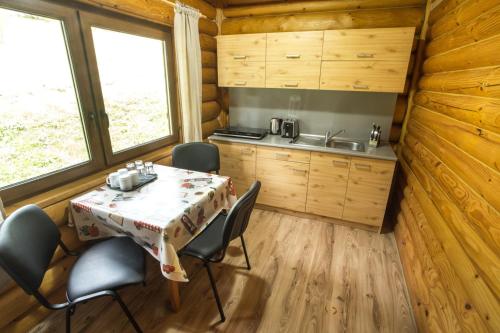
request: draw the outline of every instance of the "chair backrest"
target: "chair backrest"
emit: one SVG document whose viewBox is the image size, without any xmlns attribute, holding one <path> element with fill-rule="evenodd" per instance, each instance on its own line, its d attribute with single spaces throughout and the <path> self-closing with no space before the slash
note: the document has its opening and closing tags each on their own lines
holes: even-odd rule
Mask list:
<svg viewBox="0 0 500 333">
<path fill-rule="evenodd" d="M 223 229 L 223 248 L 227 247 L 230 241 L 240 236 L 245 232 L 259 192 L 261 185 L 260 181 L 255 181 L 247 192 L 242 196 L 238 200 L 229 212 L 226 218 Z"/>
<path fill-rule="evenodd" d="M 57 227 L 46 213 L 36 205 L 28 205 L 19 209 L 9 216 L 0 226 L 0 265 L 11 277 L 21 287 L 29 294 L 37 292 L 60 240 L 60 233 Z"/>
<path fill-rule="evenodd" d="M 220 160 L 218 147 L 214 144 L 201 142 L 194 142 L 192 143 L 181 144 L 174 147 L 172 155 L 172 165 L 177 168 L 203 172 L 218 172 L 220 168 Z"/>
</svg>

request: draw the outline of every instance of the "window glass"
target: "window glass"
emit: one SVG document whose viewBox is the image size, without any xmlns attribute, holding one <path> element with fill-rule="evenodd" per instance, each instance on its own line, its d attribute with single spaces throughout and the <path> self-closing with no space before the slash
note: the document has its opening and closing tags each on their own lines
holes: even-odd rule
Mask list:
<svg viewBox="0 0 500 333">
<path fill-rule="evenodd" d="M 0 155 L 2 159 L 0 165 L 0 188 L 60 170 L 89 161 L 90 155 L 82 122 L 79 104 L 66 45 L 64 29 L 61 21 L 0 8 Z"/>
<path fill-rule="evenodd" d="M 167 91 L 165 41 L 100 28 L 92 27 L 92 34 L 105 110 L 108 118 L 110 139 L 113 153 L 118 152 L 172 135 Z"/>
</svg>

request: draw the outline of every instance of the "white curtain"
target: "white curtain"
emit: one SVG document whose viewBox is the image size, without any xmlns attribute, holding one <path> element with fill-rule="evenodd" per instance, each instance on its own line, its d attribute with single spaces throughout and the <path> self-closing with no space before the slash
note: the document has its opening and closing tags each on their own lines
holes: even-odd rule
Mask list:
<svg viewBox="0 0 500 333">
<path fill-rule="evenodd" d="M 180 106 L 182 116 L 183 136 L 184 142 L 202 141 L 201 113 L 202 103 L 202 76 L 201 53 L 199 38 L 198 22 L 200 15 L 199 11 L 178 2 L 175 7 L 174 30 L 175 51 L 179 86 Z"/>
</svg>

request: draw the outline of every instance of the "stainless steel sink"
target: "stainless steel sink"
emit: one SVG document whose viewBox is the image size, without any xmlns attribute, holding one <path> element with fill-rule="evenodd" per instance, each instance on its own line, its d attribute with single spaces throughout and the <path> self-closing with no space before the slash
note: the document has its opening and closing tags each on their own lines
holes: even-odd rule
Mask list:
<svg viewBox="0 0 500 333">
<path fill-rule="evenodd" d="M 338 149 L 355 151 L 360 152 L 364 152 L 365 148 L 364 143 L 359 141 L 341 138 L 331 138 L 325 146 L 325 137 L 322 135 L 304 134 L 300 134 L 299 136 L 290 142 L 291 144 L 305 146 L 322 147 Z"/>
<path fill-rule="evenodd" d="M 327 147 L 341 149 L 349 150 L 353 151 L 364 152 L 365 150 L 364 144 L 362 142 L 350 140 L 338 139 L 333 139 L 327 143 L 326 146 Z"/>
</svg>

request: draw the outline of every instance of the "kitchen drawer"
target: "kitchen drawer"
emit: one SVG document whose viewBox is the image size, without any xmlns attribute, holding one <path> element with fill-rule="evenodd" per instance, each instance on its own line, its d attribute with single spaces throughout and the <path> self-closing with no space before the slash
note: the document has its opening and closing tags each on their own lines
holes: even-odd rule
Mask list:
<svg viewBox="0 0 500 333">
<path fill-rule="evenodd" d="M 404 61 L 399 62 L 393 61 L 323 61 L 322 64 L 320 85 L 320 89 L 325 90 L 339 90 L 362 91 L 397 92 L 403 92 L 405 83 L 408 62 Z"/>
<path fill-rule="evenodd" d="M 395 162 L 391 161 L 369 159 L 352 157 L 350 167 L 349 179 L 357 182 L 369 184 L 383 185 L 388 188 L 390 188 L 393 176 L 395 166 Z"/>
<path fill-rule="evenodd" d="M 233 158 L 241 160 L 246 160 L 255 161 L 256 155 L 256 146 L 254 145 L 235 143 L 216 141 L 210 141 L 219 147 L 219 152 L 221 161 L 226 158 Z"/>
<path fill-rule="evenodd" d="M 233 61 L 229 61 L 224 63 L 219 63 L 218 74 L 218 85 L 221 87 L 265 87 L 265 62 L 255 62 Z"/>
<path fill-rule="evenodd" d="M 266 87 L 270 88 L 308 89 L 319 89 L 319 83 L 321 63 L 320 61 L 304 61 L 300 60 L 293 63 L 294 64 L 282 61 L 280 62 L 266 62 Z"/>
<path fill-rule="evenodd" d="M 408 62 L 411 52 L 414 36 L 415 27 L 409 27 L 407 28 L 392 28 L 335 30 L 325 31 L 324 38 L 323 56 L 321 60 L 378 60 L 401 61 Z"/>
<path fill-rule="evenodd" d="M 309 177 L 306 208 L 306 212 L 334 218 L 341 218 L 343 211 L 349 172 L 350 158 L 343 156 L 333 154 L 312 152 L 311 156 L 310 173 Z"/>
<path fill-rule="evenodd" d="M 307 32 L 291 32 L 269 33 L 267 35 L 267 46 L 266 61 L 292 61 L 303 60 L 308 61 L 321 60 L 323 44 L 323 31 L 311 31 Z"/>
<path fill-rule="evenodd" d="M 256 201 L 262 204 L 289 209 L 296 211 L 304 212 L 305 208 L 309 168 L 309 164 L 294 162 L 281 161 L 269 159 L 257 159 L 256 178 L 262 182 L 262 189 Z"/>
<path fill-rule="evenodd" d="M 257 155 L 258 159 L 270 159 L 284 161 L 289 161 L 305 163 L 309 163 L 311 154 L 309 151 L 291 149 L 272 147 L 259 146 L 257 149 Z"/>
<path fill-rule="evenodd" d="M 264 62 L 266 55 L 266 33 L 261 34 L 245 34 L 231 35 L 217 36 L 217 46 L 218 64 L 224 64 L 230 61 L 244 61 L 248 62 L 259 61 Z"/>
</svg>

